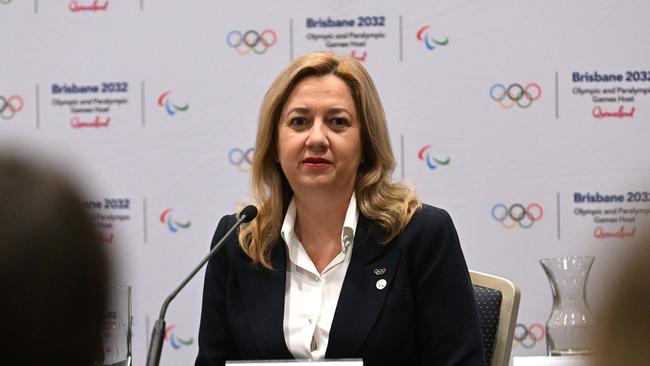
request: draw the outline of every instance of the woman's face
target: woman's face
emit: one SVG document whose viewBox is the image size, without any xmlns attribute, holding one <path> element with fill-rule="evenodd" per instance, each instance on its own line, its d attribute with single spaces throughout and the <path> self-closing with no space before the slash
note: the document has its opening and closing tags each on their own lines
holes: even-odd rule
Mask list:
<svg viewBox="0 0 650 366">
<path fill-rule="evenodd" d="M 361 127 L 354 101 L 348 86 L 342 79 L 333 75 L 311 76 L 304 79 L 295 86 L 281 112 L 278 130 L 278 155 L 281 167 L 295 194 L 307 193 L 317 188 L 320 192 L 324 189 L 337 194 L 350 195 L 354 187 L 356 174 L 360 163 L 362 151 L 361 142 Z"/>
</svg>

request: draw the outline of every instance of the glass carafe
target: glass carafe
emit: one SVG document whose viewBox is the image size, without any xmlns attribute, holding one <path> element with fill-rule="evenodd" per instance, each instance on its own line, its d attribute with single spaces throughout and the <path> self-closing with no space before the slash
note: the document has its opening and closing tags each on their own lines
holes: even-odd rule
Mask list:
<svg viewBox="0 0 650 366">
<path fill-rule="evenodd" d="M 586 300 L 586 291 L 587 281 L 594 258 L 590 256 L 574 256 L 544 259 L 539 261 L 548 278 L 553 296 L 553 303 L 551 313 L 546 324 L 547 344 L 547 351 L 550 356 L 585 355 L 590 353 L 590 337 L 593 331 L 595 320 Z"/>
<path fill-rule="evenodd" d="M 131 300 L 131 286 L 115 286 L 110 289 L 108 302 L 104 318 L 104 335 L 103 343 L 104 355 L 103 366 L 132 366 L 131 345 L 132 307 Z"/>
</svg>

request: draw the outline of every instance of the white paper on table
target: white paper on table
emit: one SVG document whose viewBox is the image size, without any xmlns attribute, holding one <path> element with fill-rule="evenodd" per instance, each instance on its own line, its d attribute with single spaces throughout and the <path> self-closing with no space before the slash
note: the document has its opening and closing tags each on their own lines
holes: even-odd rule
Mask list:
<svg viewBox="0 0 650 366">
<path fill-rule="evenodd" d="M 534 357 L 513 357 L 513 366 L 589 366 L 590 364 L 591 358 L 587 357 L 555 356 L 538 356 Z"/>
<path fill-rule="evenodd" d="M 245 364 L 249 366 L 298 366 L 303 365 L 316 366 L 320 365 L 327 366 L 363 366 L 363 361 L 360 359 L 346 359 L 342 360 L 320 360 L 316 361 L 308 360 L 286 360 L 264 361 L 227 361 L 225 365 Z"/>
</svg>

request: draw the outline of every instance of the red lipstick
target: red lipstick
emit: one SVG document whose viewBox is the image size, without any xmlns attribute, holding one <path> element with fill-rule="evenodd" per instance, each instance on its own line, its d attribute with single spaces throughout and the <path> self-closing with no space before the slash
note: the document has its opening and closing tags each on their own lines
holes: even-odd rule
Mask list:
<svg viewBox="0 0 650 366">
<path fill-rule="evenodd" d="M 322 168 L 332 163 L 328 160 L 323 158 L 315 157 L 308 157 L 303 160 L 303 163 L 306 167 L 311 168 Z"/>
</svg>

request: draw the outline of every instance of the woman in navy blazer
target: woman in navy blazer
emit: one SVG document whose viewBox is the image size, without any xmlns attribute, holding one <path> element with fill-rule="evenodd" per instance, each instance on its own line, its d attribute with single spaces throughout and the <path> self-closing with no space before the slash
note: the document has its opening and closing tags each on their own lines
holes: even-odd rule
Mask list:
<svg viewBox="0 0 650 366">
<path fill-rule="evenodd" d="M 196 365 L 223 365 L 226 360 L 253 360 L 292 359 L 294 353 L 285 341 L 288 262 L 287 245 L 279 234 L 290 203 L 295 204 L 296 236 L 319 272 L 340 253 L 343 219 L 352 197 L 356 197 L 358 215 L 351 254 L 338 297 L 328 335 L 324 359 L 362 358 L 366 365 L 485 365 L 481 334 L 471 282 L 452 220 L 444 210 L 420 203 L 410 186 L 389 180 L 395 165 L 382 106 L 372 80 L 360 63 L 351 57 L 316 52 L 297 59 L 280 73 L 265 96 L 260 113 L 252 180 L 259 214 L 255 221 L 241 228 L 238 236 L 229 239 L 207 266 Z M 235 223 L 235 215 L 223 217 L 216 230 L 212 245 Z"/>
</svg>

